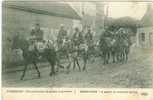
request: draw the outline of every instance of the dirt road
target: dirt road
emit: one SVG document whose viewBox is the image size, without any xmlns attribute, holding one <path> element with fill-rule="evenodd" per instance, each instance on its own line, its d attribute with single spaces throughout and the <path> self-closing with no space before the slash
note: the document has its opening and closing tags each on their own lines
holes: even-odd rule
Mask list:
<svg viewBox="0 0 153 100">
<path fill-rule="evenodd" d="M 50 68 L 48 64 L 43 65 L 40 70 L 41 72 L 41 77 L 40 79 L 36 78 L 37 74 L 35 70 L 28 70 L 27 72 L 24 80 L 19 80 L 21 75 L 21 71 L 19 71 L 11 73 L 5 73 L 1 76 L 3 76 L 3 86 L 16 87 L 76 87 L 85 88 L 83 87 L 91 88 L 89 87 L 96 88 L 146 88 L 153 87 L 153 53 L 148 50 L 132 49 L 132 50 L 129 56 L 129 60 L 127 62 L 123 63 L 117 63 L 113 64 L 113 63 L 107 65 L 103 65 L 103 60 L 102 62 L 101 58 L 96 58 L 94 63 L 88 63 L 87 67 L 87 71 L 83 72 L 82 70 L 81 72 L 77 69 L 73 70 L 72 68 L 71 71 L 68 75 L 65 70 L 60 70 L 55 76 L 51 77 L 49 76 Z"/>
</svg>

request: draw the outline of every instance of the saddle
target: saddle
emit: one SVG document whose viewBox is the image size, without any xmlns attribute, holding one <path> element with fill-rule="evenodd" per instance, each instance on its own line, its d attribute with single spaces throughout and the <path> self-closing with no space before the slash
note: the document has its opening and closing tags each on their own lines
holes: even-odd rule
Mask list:
<svg viewBox="0 0 153 100">
<path fill-rule="evenodd" d="M 88 51 L 88 45 L 86 44 L 80 44 L 79 48 L 82 50 Z"/>
<path fill-rule="evenodd" d="M 36 49 L 39 50 L 37 51 L 41 53 L 45 51 L 43 50 L 47 47 L 46 46 L 43 42 L 37 42 L 36 45 Z"/>
<path fill-rule="evenodd" d="M 33 44 L 29 45 L 28 50 L 29 51 L 34 51 L 35 50 L 35 46 L 36 45 Z"/>
</svg>

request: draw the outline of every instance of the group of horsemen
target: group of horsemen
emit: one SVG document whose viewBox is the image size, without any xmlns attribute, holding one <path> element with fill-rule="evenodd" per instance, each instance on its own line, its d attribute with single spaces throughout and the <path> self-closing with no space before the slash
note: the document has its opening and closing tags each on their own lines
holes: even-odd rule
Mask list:
<svg viewBox="0 0 153 100">
<path fill-rule="evenodd" d="M 90 28 L 88 27 L 87 32 L 84 36 L 83 34 L 83 31 L 80 31 L 78 27 L 75 28 L 72 36 L 69 36 L 67 32 L 64 27 L 64 25 L 61 25 L 58 33 L 56 41 L 50 40 L 44 40 L 43 37 L 43 32 L 40 28 L 39 24 L 36 24 L 36 27 L 33 31 L 32 29 L 31 35 L 28 40 L 30 41 L 29 50 L 30 51 L 34 51 L 35 47 L 36 47 L 39 52 L 44 52 L 44 49 L 47 48 L 52 49 L 50 50 L 55 51 L 56 55 L 54 55 L 53 59 L 54 59 L 58 67 L 57 68 L 59 68 L 59 67 L 64 68 L 63 64 L 62 66 L 61 63 L 61 59 L 63 58 L 67 58 L 68 61 L 67 72 L 71 66 L 72 61 L 73 63 L 73 68 L 74 70 L 77 65 L 80 71 L 81 69 L 80 65 L 79 62 L 80 55 L 83 58 L 84 64 L 83 70 L 87 69 L 86 68 L 86 64 L 88 57 L 88 56 L 91 50 L 93 53 L 94 48 L 94 45 L 93 34 Z"/>
<path fill-rule="evenodd" d="M 42 30 L 40 29 L 40 25 L 36 23 L 36 28 L 31 31 L 31 35 L 28 39 L 29 46 L 28 44 L 27 50 L 32 53 L 30 54 L 36 54 L 36 50 L 41 56 L 41 53 L 45 55 L 42 55 L 47 59 L 51 66 L 51 71 L 50 75 L 56 74 L 55 73 L 57 67 L 57 71 L 61 68 L 66 68 L 68 73 L 71 66 L 71 64 L 73 64 L 73 68 L 74 70 L 77 65 L 80 71 L 85 69 L 86 71 L 86 65 L 88 60 L 93 57 L 99 56 L 103 58 L 104 64 L 108 64 L 111 58 L 114 62 L 119 62 L 127 60 L 130 47 L 131 44 L 129 36 L 126 34 L 124 34 L 124 31 L 120 32 L 111 32 L 107 30 L 102 34 L 98 40 L 99 41 L 95 41 L 94 38 L 93 33 L 90 27 L 87 27 L 87 31 L 85 33 L 85 30 L 80 31 L 78 27 L 75 28 L 72 36 L 69 36 L 66 30 L 62 24 L 61 26 L 58 33 L 56 41 L 48 40 L 44 40 L 43 36 L 44 34 Z M 39 76 L 40 78 L 40 73 L 36 64 L 35 60 L 35 55 L 33 55 L 34 57 L 33 56 L 29 54 L 30 56 L 25 56 L 25 60 L 27 58 L 27 63 L 30 57 L 32 61 L 33 61 Z M 68 60 L 63 62 L 68 62 L 68 65 L 64 66 L 65 64 L 62 63 L 64 59 L 61 58 L 66 58 L 66 60 Z M 79 63 L 82 59 L 83 63 L 83 67 L 81 70 L 81 67 Z M 25 74 L 26 68 L 26 67 L 25 68 L 23 74 L 21 78 L 22 80 Z M 27 54 L 29 53 L 25 53 L 23 56 Z M 56 69 L 55 65 L 57 65 Z"/>
</svg>

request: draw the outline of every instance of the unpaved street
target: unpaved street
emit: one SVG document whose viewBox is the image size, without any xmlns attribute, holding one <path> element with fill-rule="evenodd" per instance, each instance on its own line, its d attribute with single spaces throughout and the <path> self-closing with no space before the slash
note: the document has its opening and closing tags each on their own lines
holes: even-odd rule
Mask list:
<svg viewBox="0 0 153 100">
<path fill-rule="evenodd" d="M 133 48 L 130 53 L 128 62 L 122 63 L 117 63 L 113 64 L 113 63 L 107 65 L 103 65 L 103 62 L 101 58 L 97 58 L 96 57 L 95 62 L 89 62 L 87 66 L 87 71 L 81 71 L 81 72 L 77 69 L 76 68 L 73 72 L 73 68 L 68 75 L 65 70 L 61 69 L 55 76 L 51 77 L 49 76 L 50 68 L 48 64 L 41 65 L 39 64 L 40 67 L 41 77 L 40 79 L 36 78 L 37 74 L 35 70 L 28 70 L 24 79 L 23 81 L 19 80 L 21 75 L 21 71 L 12 72 L 8 73 L 3 73 L 3 86 L 16 87 L 78 87 L 82 88 L 86 87 L 105 88 L 138 88 L 146 88 L 153 87 L 153 59 L 153 52 L 150 51 L 152 50 L 142 50 L 137 48 Z"/>
</svg>

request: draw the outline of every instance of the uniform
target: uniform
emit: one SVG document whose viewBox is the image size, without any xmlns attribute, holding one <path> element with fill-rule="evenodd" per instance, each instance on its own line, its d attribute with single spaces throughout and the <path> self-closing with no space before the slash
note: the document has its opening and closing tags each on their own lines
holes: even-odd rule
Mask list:
<svg viewBox="0 0 153 100">
<path fill-rule="evenodd" d="M 43 31 L 39 29 L 39 30 L 34 29 L 31 31 L 31 35 L 36 37 L 37 42 L 38 41 L 42 41 L 43 39 L 43 35 L 44 35 Z"/>
<path fill-rule="evenodd" d="M 93 36 L 91 32 L 89 32 L 85 35 L 85 39 L 88 46 L 90 46 L 93 42 Z"/>
<path fill-rule="evenodd" d="M 60 29 L 58 33 L 57 40 L 58 47 L 60 47 L 63 42 L 63 40 L 67 35 L 67 31 L 63 29 Z"/>
</svg>

